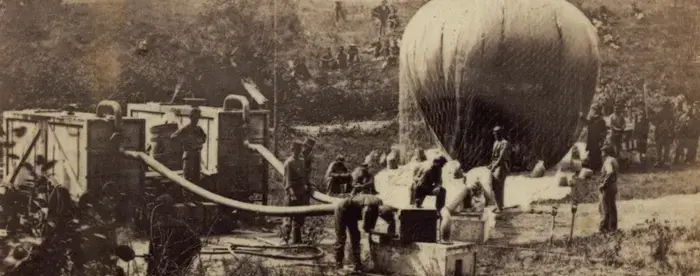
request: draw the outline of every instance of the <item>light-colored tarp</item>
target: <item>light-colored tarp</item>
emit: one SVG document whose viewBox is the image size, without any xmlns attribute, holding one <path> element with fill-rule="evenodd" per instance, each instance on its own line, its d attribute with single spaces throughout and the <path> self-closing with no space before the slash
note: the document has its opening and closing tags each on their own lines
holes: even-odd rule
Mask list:
<svg viewBox="0 0 700 276">
<path fill-rule="evenodd" d="M 400 142 L 405 148 L 404 153 L 412 153 L 416 145 L 425 148 L 442 147 L 466 169 L 488 164 L 493 140 L 491 130 L 496 124 L 505 127 L 507 136 L 518 153 L 514 157 L 529 165 L 534 165 L 537 160 L 543 160 L 549 169 L 558 163 L 576 141 L 582 125 L 578 120 L 579 112 L 587 113 L 594 94 L 600 65 L 596 30 L 583 13 L 564 0 L 432 0 L 421 8 L 408 23 L 403 34 L 400 57 Z"/>
<path fill-rule="evenodd" d="M 560 200 L 571 193 L 571 187 L 560 185 L 563 180 L 568 185 L 574 173 L 568 167 L 539 178 L 531 178 L 525 175 L 511 175 L 506 178 L 504 198 L 504 206 L 509 207 L 517 207 L 521 210 L 528 210 L 532 202 L 539 200 Z M 410 206 L 410 188 L 413 183 L 413 170 L 420 163 L 410 162 L 395 169 L 386 169 L 379 171 L 375 177 L 375 185 L 380 197 L 386 203 L 392 206 L 402 208 Z M 463 198 L 457 198 L 461 189 L 465 186 L 472 187 L 480 183 L 482 191 L 476 199 L 482 202 L 486 200 L 484 192 L 491 193 L 492 189 L 490 183 L 491 171 L 485 167 L 476 167 L 465 173 L 464 178 L 455 179 L 454 172 L 461 167 L 456 160 L 449 160 L 442 171 L 443 186 L 446 191 L 446 201 L 449 205 L 453 202 L 459 202 L 460 206 Z M 446 154 L 438 149 L 430 149 L 425 152 L 429 163 L 434 157 Z M 423 204 L 425 208 L 435 208 L 435 196 L 427 196 Z"/>
</svg>

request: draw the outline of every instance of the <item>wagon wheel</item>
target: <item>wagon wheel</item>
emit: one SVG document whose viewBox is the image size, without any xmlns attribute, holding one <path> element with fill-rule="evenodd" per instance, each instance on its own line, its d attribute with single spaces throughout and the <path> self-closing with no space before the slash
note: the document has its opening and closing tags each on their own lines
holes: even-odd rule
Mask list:
<svg viewBox="0 0 700 276">
<path fill-rule="evenodd" d="M 73 203 L 71 199 L 69 191 L 65 188 L 60 186 L 54 186 L 47 199 L 46 206 L 42 206 L 37 213 L 41 213 L 38 216 L 37 228 L 42 230 L 37 232 L 42 236 L 46 234 L 49 230 L 49 227 L 55 227 L 55 225 L 48 224 L 50 220 L 58 220 L 70 218 L 73 216 Z M 46 212 L 42 211 L 46 208 Z"/>
<path fill-rule="evenodd" d="M 32 219 L 34 220 L 31 227 L 32 231 L 32 234 L 36 237 L 40 238 L 44 237 L 48 223 L 46 214 L 41 210 L 39 210 L 39 211 L 32 214 L 31 215 Z"/>
</svg>

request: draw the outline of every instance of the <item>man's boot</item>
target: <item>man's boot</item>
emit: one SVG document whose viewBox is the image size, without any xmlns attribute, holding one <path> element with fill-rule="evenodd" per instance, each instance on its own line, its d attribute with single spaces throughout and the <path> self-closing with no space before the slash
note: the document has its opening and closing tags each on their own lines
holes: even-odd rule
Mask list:
<svg viewBox="0 0 700 276">
<path fill-rule="evenodd" d="M 301 244 L 302 242 L 301 233 L 301 229 L 297 227 L 294 227 L 292 235 L 292 244 Z"/>
</svg>

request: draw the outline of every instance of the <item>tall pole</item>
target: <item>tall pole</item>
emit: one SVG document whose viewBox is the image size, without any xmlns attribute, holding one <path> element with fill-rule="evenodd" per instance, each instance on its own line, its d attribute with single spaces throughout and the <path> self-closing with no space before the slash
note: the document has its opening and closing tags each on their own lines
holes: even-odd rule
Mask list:
<svg viewBox="0 0 700 276">
<path fill-rule="evenodd" d="M 272 0 L 273 2 L 273 56 L 273 119 L 274 130 L 273 137 L 273 147 L 275 156 L 278 156 L 279 150 L 278 138 L 279 134 L 279 129 L 278 102 L 279 98 L 278 96 L 277 73 L 277 69 L 276 65 L 277 61 L 277 49 L 276 45 L 277 39 L 276 33 L 277 23 L 277 0 Z"/>
</svg>

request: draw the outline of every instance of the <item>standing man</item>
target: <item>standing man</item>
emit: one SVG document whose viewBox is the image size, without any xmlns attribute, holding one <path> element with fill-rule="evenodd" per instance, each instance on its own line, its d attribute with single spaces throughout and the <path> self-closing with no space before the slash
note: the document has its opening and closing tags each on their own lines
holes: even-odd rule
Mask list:
<svg viewBox="0 0 700 276">
<path fill-rule="evenodd" d="M 615 105 L 613 114 L 610 117 L 610 129 L 609 133 L 610 143 L 615 152 L 613 156 L 618 157 L 621 152 L 622 148 L 622 141 L 624 134 L 626 123 L 624 116 L 622 112 L 622 106 L 618 105 Z"/>
<path fill-rule="evenodd" d="M 698 142 L 700 139 L 700 117 L 698 114 L 698 102 L 694 102 L 691 107 L 690 130 L 690 135 L 688 149 L 688 158 L 687 162 L 690 164 L 695 164 L 697 156 Z"/>
<path fill-rule="evenodd" d="M 334 67 L 333 56 L 331 48 L 329 47 L 330 48 L 326 48 L 326 53 L 321 56 L 321 68 L 324 69 L 333 69 Z"/>
<path fill-rule="evenodd" d="M 201 117 L 201 111 L 198 107 L 194 107 L 191 111 L 189 118 L 190 119 L 190 123 L 181 128 L 171 135 L 171 139 L 177 140 L 181 142 L 183 149 L 183 170 L 184 178 L 191 182 L 199 185 L 201 170 L 201 151 L 205 142 L 207 137 L 203 129 L 198 124 L 198 122 Z M 186 198 L 191 196 L 188 192 Z"/>
<path fill-rule="evenodd" d="M 336 22 L 345 21 L 346 21 L 346 15 L 345 10 L 342 4 L 342 1 L 337 0 L 336 2 L 335 0 L 335 18 Z"/>
<path fill-rule="evenodd" d="M 436 196 L 436 209 L 439 213 L 445 204 L 446 191 L 442 185 L 442 169 L 447 162 L 446 157 L 440 156 L 435 158 L 432 163 L 423 163 L 418 165 L 414 171 L 414 179 L 410 194 L 411 196 L 410 200 L 411 204 L 418 208 L 422 208 L 422 204 L 426 196 L 431 195 Z"/>
<path fill-rule="evenodd" d="M 347 68 L 348 64 L 348 56 L 346 52 L 345 53 L 345 48 L 342 46 L 340 46 L 336 61 L 336 63 L 339 69 L 343 69 Z"/>
<path fill-rule="evenodd" d="M 373 174 L 369 170 L 370 163 L 366 161 L 355 169 L 352 174 L 352 195 L 361 194 L 377 194 L 374 183 L 374 178 Z"/>
<path fill-rule="evenodd" d="M 690 141 L 692 138 L 691 128 L 692 114 L 692 110 L 689 108 L 683 112 L 683 113 L 679 118 L 678 122 L 676 126 L 677 140 L 677 144 L 675 152 L 674 160 L 674 164 L 685 163 L 689 161 L 690 145 Z"/>
<path fill-rule="evenodd" d="M 379 34 L 381 38 L 386 34 L 386 30 L 388 26 L 389 15 L 390 16 L 392 12 L 392 8 L 388 4 L 388 0 L 382 0 L 382 4 L 376 7 L 372 10 L 372 18 L 378 19 L 379 23 Z"/>
<path fill-rule="evenodd" d="M 635 147 L 634 134 L 635 125 L 636 119 L 636 114 L 634 114 L 631 109 L 626 110 L 625 122 L 626 122 L 623 134 L 623 147 L 626 151 L 630 152 L 636 149 Z"/>
<path fill-rule="evenodd" d="M 645 107 L 643 111 L 642 109 L 637 116 L 636 120 L 635 133 L 635 139 L 637 143 L 636 148 L 640 155 L 641 163 L 646 167 L 648 141 L 649 137 L 650 123 L 647 116 Z"/>
<path fill-rule="evenodd" d="M 361 260 L 361 251 L 360 244 L 361 234 L 358 228 L 358 221 L 363 219 L 363 229 L 366 233 L 370 233 L 375 226 L 379 216 L 389 224 L 388 233 L 392 237 L 395 232 L 395 228 L 394 211 L 390 207 L 384 206 L 382 200 L 373 195 L 354 195 L 349 198 L 342 201 L 336 206 L 335 213 L 335 228 L 336 232 L 335 253 L 336 269 L 342 269 L 344 265 L 345 245 L 348 231 L 350 235 L 350 245 L 355 272 L 362 272 L 363 268 Z"/>
<path fill-rule="evenodd" d="M 345 193 L 346 191 L 350 190 L 348 186 L 350 186 L 352 179 L 350 172 L 346 165 L 344 164 L 345 158 L 343 155 L 338 155 L 335 160 L 329 165 L 325 175 L 326 184 L 326 191 L 329 195 Z"/>
<path fill-rule="evenodd" d="M 307 187 L 312 188 L 312 179 L 311 175 L 314 161 L 312 154 L 313 149 L 315 145 L 315 140 L 306 137 L 302 146 L 302 157 L 304 161 L 304 175 Z"/>
<path fill-rule="evenodd" d="M 351 64 L 355 64 L 359 62 L 359 50 L 356 44 L 351 44 L 347 52 L 348 54 L 348 63 Z"/>
<path fill-rule="evenodd" d="M 656 145 L 657 155 L 656 165 L 659 167 L 665 166 L 670 156 L 670 147 L 673 140 L 673 136 L 674 116 L 671 103 L 667 100 L 662 105 L 661 111 L 654 116 L 655 133 L 654 133 Z"/>
<path fill-rule="evenodd" d="M 619 170 L 619 165 L 617 159 L 612 155 L 614 151 L 611 146 L 607 145 L 602 148 L 604 159 L 603 168 L 601 172 L 601 183 L 599 187 L 600 197 L 599 204 L 599 208 L 601 215 L 601 220 L 599 230 L 603 233 L 613 232 L 617 230 L 617 211 L 616 204 L 617 182 L 617 178 Z"/>
<path fill-rule="evenodd" d="M 301 153 L 302 149 L 302 143 L 294 141 L 292 145 L 292 155 L 284 162 L 284 187 L 286 194 L 286 206 L 301 206 L 309 204 L 309 200 L 310 190 L 306 176 L 304 163 L 305 161 L 302 157 Z M 285 243 L 289 243 L 290 235 L 292 235 L 292 243 L 297 244 L 301 243 L 301 228 L 303 227 L 305 216 L 294 216 L 286 219 L 282 227 L 282 235 Z"/>
<path fill-rule="evenodd" d="M 588 118 L 583 117 L 581 113 L 582 120 L 587 124 L 586 150 L 588 151 L 588 158 L 587 167 L 595 172 L 601 168 L 602 158 L 600 150 L 603 145 L 606 135 L 607 127 L 602 115 L 600 106 L 594 106 L 588 116 Z"/>
<path fill-rule="evenodd" d="M 416 148 L 414 151 L 414 153 L 411 162 L 421 163 L 422 162 L 426 161 L 427 159 L 425 152 L 422 148 Z"/>
<path fill-rule="evenodd" d="M 495 140 L 492 151 L 492 156 L 490 165 L 488 167 L 492 173 L 493 181 L 492 187 L 495 196 L 498 209 L 497 212 L 504 210 L 504 188 L 505 180 L 510 170 L 510 146 L 508 142 L 504 137 L 502 131 L 502 127 L 496 126 L 493 130 Z"/>
<path fill-rule="evenodd" d="M 196 256 L 202 248 L 202 244 L 197 233 L 188 227 L 186 223 L 173 217 L 174 211 L 174 199 L 169 195 L 165 194 L 158 197 L 152 215 L 152 223 L 150 233 L 149 251 L 147 259 L 147 276 L 182 276 L 191 274 L 189 270 Z"/>
</svg>

